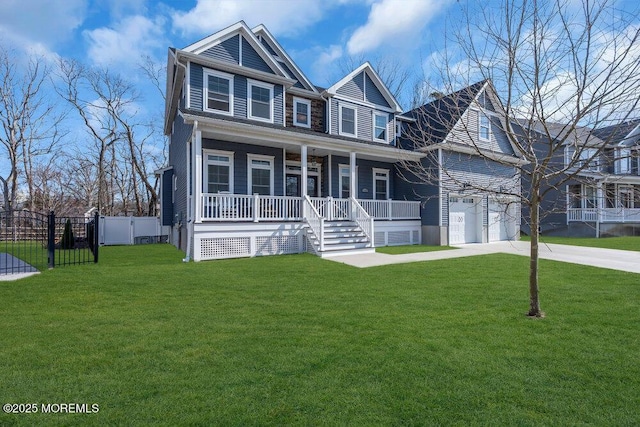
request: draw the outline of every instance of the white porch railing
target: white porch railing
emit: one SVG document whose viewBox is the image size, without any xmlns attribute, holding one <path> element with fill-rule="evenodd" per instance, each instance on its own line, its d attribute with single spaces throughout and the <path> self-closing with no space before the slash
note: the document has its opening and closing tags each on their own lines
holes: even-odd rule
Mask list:
<svg viewBox="0 0 640 427">
<path fill-rule="evenodd" d="M 272 196 L 250 195 L 220 194 L 203 194 L 202 199 L 202 220 L 230 221 L 300 221 L 302 218 L 302 198 L 298 197 Z"/>
<path fill-rule="evenodd" d="M 317 249 L 321 252 L 324 251 L 324 217 L 319 213 L 314 204 L 314 201 L 307 196 L 305 196 L 303 201 L 305 213 L 306 220 L 311 230 L 317 239 L 319 243 L 319 248 Z"/>
<path fill-rule="evenodd" d="M 358 202 L 354 197 L 349 199 L 351 206 L 351 218 L 363 231 L 368 238 L 369 242 L 368 246 L 371 247 L 373 246 L 374 234 L 374 220 L 364 209 Z"/>
<path fill-rule="evenodd" d="M 567 218 L 568 222 L 595 222 L 599 220 L 599 222 L 625 223 L 626 222 L 640 222 L 640 208 L 604 208 L 600 209 L 600 217 L 598 220 L 598 208 L 572 208 L 567 210 Z"/>
<path fill-rule="evenodd" d="M 420 219 L 420 202 L 416 201 L 399 201 L 388 199 L 390 200 L 358 200 L 366 212 L 375 219 L 386 219 L 390 220 L 395 219 Z"/>
<path fill-rule="evenodd" d="M 303 199 L 299 197 L 225 194 L 202 194 L 201 220 L 206 221 L 252 221 L 256 222 L 265 221 L 302 221 L 302 211 Z M 420 219 L 420 201 L 372 200 L 357 200 L 359 204 L 370 217 L 377 220 L 397 220 Z M 351 220 L 352 207 L 350 199 L 309 197 L 309 202 L 320 216 L 330 221 L 335 220 Z"/>
</svg>

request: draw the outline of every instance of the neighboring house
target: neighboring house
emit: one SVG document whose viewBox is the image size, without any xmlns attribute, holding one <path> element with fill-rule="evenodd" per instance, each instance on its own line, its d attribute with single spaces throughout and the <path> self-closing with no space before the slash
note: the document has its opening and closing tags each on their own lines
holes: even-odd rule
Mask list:
<svg viewBox="0 0 640 427">
<path fill-rule="evenodd" d="M 251 29 L 242 21 L 182 49 L 168 49 L 165 132 L 169 137 L 169 165 L 157 172 L 161 177 L 161 223 L 171 229 L 170 240 L 195 260 L 291 253 L 310 252 L 323 256 L 372 251 L 375 246 L 427 243 L 441 244 L 512 239 L 518 237 L 519 207 L 514 198 L 496 197 L 444 178 L 433 186 L 411 184 L 403 179 L 406 164 L 424 162 L 436 148 L 443 169 L 467 183 L 491 182 L 501 189 L 519 190 L 519 176 L 513 167 L 493 164 L 470 152 L 469 142 L 459 134 L 460 122 L 471 121 L 479 130 L 479 144 L 484 152 L 519 163 L 500 131 L 500 103 L 488 81 L 459 92 L 466 94 L 463 111 L 457 116 L 450 114 L 450 122 L 442 123 L 435 146 L 421 150 L 400 142 L 400 132 L 408 132 L 418 123 L 412 115 L 403 115 L 401 107 L 372 67 L 366 62 L 326 90 L 313 85 L 263 25 Z M 445 108 L 444 98 L 424 108 Z"/>
<path fill-rule="evenodd" d="M 367 62 L 326 90 L 314 86 L 263 25 L 251 29 L 242 21 L 182 49 L 170 48 L 168 53 L 165 132 L 169 137 L 169 164 L 161 171 L 161 216 L 163 225 L 171 227 L 171 241 L 195 260 L 302 252 L 307 251 L 325 256 L 353 251 L 372 252 L 374 246 L 421 243 L 420 200 L 407 191 L 397 172 L 399 159 L 418 160 L 425 155 L 396 146 L 396 129 L 402 109 L 371 66 Z"/>
<path fill-rule="evenodd" d="M 565 144 L 561 166 L 567 166 L 573 161 L 575 167 L 570 168 L 566 173 L 576 173 L 576 177 L 562 187 L 552 192 L 542 207 L 543 217 L 541 227 L 543 233 L 576 236 L 601 236 L 640 235 L 640 119 L 596 129 L 580 128 L 572 132 Z M 546 126 L 556 138 L 562 138 L 566 136 L 568 126 L 561 124 L 551 124 Z"/>
<path fill-rule="evenodd" d="M 421 160 L 421 170 L 415 173 L 416 181 L 429 181 L 423 185 L 404 183 L 402 195 L 417 194 L 424 201 L 422 219 L 423 241 L 429 244 L 455 244 L 519 239 L 521 217 L 519 196 L 521 186 L 519 166 L 524 163 L 516 154 L 505 133 L 505 121 L 502 106 L 490 81 L 485 80 L 448 95 L 440 97 L 405 114 L 412 121 L 404 126 L 402 146 L 429 154 Z"/>
</svg>

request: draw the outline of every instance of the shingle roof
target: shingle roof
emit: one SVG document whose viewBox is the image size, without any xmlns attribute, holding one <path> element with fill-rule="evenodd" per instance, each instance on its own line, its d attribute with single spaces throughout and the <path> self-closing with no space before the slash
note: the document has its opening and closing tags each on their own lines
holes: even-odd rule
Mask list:
<svg viewBox="0 0 640 427">
<path fill-rule="evenodd" d="M 635 119 L 629 121 L 593 130 L 593 133 L 599 138 L 613 144 L 616 144 L 623 141 L 640 123 L 640 119 Z"/>
<path fill-rule="evenodd" d="M 470 105 L 487 81 L 483 80 L 472 85 L 437 99 L 422 106 L 414 109 L 402 115 L 416 119 L 420 125 L 420 130 L 431 143 L 438 143 L 443 141 Z"/>
</svg>

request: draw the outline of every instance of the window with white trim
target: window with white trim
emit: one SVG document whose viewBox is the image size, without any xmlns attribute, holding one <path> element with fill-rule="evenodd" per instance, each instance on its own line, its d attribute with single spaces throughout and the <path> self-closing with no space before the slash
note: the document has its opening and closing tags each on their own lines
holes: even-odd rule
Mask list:
<svg viewBox="0 0 640 427">
<path fill-rule="evenodd" d="M 204 156 L 204 191 L 207 193 L 233 193 L 233 165 L 234 153 L 232 152 L 209 150 L 203 150 Z"/>
<path fill-rule="evenodd" d="M 490 140 L 491 136 L 491 127 L 489 117 L 481 112 L 479 116 L 479 136 L 481 140 Z"/>
<path fill-rule="evenodd" d="M 351 136 L 356 137 L 357 135 L 357 125 L 356 127 L 357 119 L 357 112 L 355 108 L 344 105 L 340 105 L 339 110 L 339 135 Z"/>
<path fill-rule="evenodd" d="M 383 142 L 387 142 L 387 125 L 388 119 L 387 115 L 378 113 L 373 113 L 373 140 Z"/>
<path fill-rule="evenodd" d="M 373 168 L 374 192 L 374 200 L 387 200 L 389 197 L 389 170 L 383 169 Z"/>
<path fill-rule="evenodd" d="M 311 124 L 311 103 L 309 100 L 293 97 L 293 125 L 303 127 L 310 128 Z"/>
<path fill-rule="evenodd" d="M 233 75 L 210 70 L 204 70 L 205 96 L 203 96 L 204 105 L 202 110 L 231 115 L 233 114 Z"/>
<path fill-rule="evenodd" d="M 266 83 L 250 80 L 248 80 L 247 87 L 248 101 L 247 99 L 248 111 L 248 118 L 273 123 L 273 96 L 274 86 Z"/>
<path fill-rule="evenodd" d="M 617 149 L 617 154 L 618 158 L 615 164 L 616 168 L 615 173 L 620 174 L 627 174 L 631 173 L 631 150 L 628 148 Z"/>
<path fill-rule="evenodd" d="M 584 148 L 579 153 L 579 157 L 576 167 L 584 167 L 584 169 L 589 170 L 596 171 L 600 169 L 600 162 L 599 155 L 596 154 L 598 150 L 594 148 Z"/>
<path fill-rule="evenodd" d="M 247 156 L 248 160 L 248 181 L 250 192 L 250 194 L 273 195 L 274 181 L 274 156 L 252 155 L 250 154 Z"/>
<path fill-rule="evenodd" d="M 350 198 L 350 165 L 339 165 L 339 178 L 340 194 L 340 198 Z M 356 173 L 356 190 L 357 188 L 357 172 Z M 356 192 L 356 198 L 357 196 L 357 190 Z M 357 166 L 355 170 L 357 171 Z"/>
</svg>

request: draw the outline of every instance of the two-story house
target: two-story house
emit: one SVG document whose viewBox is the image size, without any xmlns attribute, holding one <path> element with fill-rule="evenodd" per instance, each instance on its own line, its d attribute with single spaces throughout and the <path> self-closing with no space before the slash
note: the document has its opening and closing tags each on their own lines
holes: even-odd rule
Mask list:
<svg viewBox="0 0 640 427">
<path fill-rule="evenodd" d="M 432 101 L 410 111 L 404 115 L 412 120 L 405 124 L 401 146 L 428 154 L 414 166 L 407 164 L 408 172 L 415 179 L 409 179 L 403 194 L 415 193 L 425 201 L 422 218 L 423 241 L 428 244 L 439 244 L 483 243 L 501 240 L 515 240 L 519 238 L 520 224 L 520 167 L 525 164 L 507 138 L 503 108 L 495 89 L 488 79 L 447 95 L 441 95 Z"/>
<path fill-rule="evenodd" d="M 302 252 L 308 251 L 324 256 L 357 250 L 372 251 L 374 246 L 392 244 L 413 244 L 421 242 L 421 214 L 419 198 L 397 189 L 403 186 L 397 174 L 397 164 L 401 159 L 418 161 L 424 154 L 396 146 L 396 129 L 403 111 L 369 63 L 364 64 L 327 89 L 314 86 L 263 25 L 251 29 L 242 21 L 181 49 L 170 48 L 168 54 L 165 120 L 165 132 L 169 137 L 169 164 L 161 172 L 162 224 L 171 228 L 171 241 L 195 260 Z"/>
</svg>

